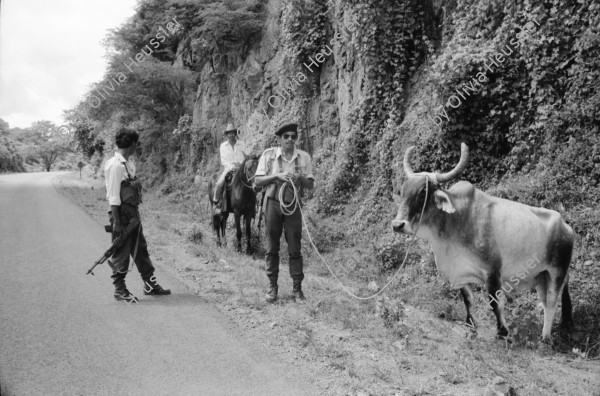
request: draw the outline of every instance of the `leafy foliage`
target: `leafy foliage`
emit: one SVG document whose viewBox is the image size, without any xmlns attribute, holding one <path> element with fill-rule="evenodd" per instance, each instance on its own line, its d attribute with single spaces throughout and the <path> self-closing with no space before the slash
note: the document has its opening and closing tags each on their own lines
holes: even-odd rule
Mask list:
<svg viewBox="0 0 600 396">
<path fill-rule="evenodd" d="M 326 3 L 313 0 L 293 0 L 286 3 L 283 7 L 282 18 L 281 23 L 284 36 L 285 49 L 292 60 L 297 60 L 297 64 L 300 66 L 305 63 L 310 63 L 309 58 L 312 58 L 322 50 L 329 44 L 328 37 L 329 24 L 328 15 L 329 10 Z"/>
<path fill-rule="evenodd" d="M 53 164 L 64 154 L 69 150 L 72 143 L 72 134 L 66 128 L 59 128 L 50 121 L 38 121 L 33 123 L 30 129 L 33 145 L 31 149 L 30 154 L 38 158 L 46 171 L 50 171 Z"/>
<path fill-rule="evenodd" d="M 349 116 L 352 127 L 348 144 L 344 149 L 347 154 L 340 162 L 336 175 L 328 184 L 324 193 L 320 198 L 321 209 L 327 214 L 337 213 L 342 202 L 347 202 L 350 197 L 356 194 L 356 187 L 367 180 L 370 184 L 369 193 L 369 201 L 383 197 L 391 199 L 390 185 L 393 174 L 390 164 L 393 158 L 393 144 L 399 137 L 393 126 L 400 122 L 403 116 L 406 94 L 404 86 L 433 49 L 433 43 L 429 37 L 436 34 L 423 21 L 433 18 L 432 13 L 423 3 L 416 1 L 409 1 L 401 3 L 391 0 L 379 0 L 371 2 L 364 2 L 356 0 L 348 0 L 343 3 L 357 20 L 354 45 L 367 75 L 364 88 L 365 98 L 359 103 L 355 103 L 354 109 Z M 373 207 L 366 204 L 356 216 L 376 218 L 371 216 Z"/>
<path fill-rule="evenodd" d="M 225 1 L 205 0 L 198 1 L 184 0 L 144 0 L 139 2 L 136 12 L 123 26 L 110 32 L 105 41 L 109 63 L 105 77 L 93 86 L 82 103 L 67 113 L 69 124 L 74 129 L 80 149 L 86 158 L 98 166 L 101 162 L 104 148 L 113 145 L 114 132 L 121 126 L 128 126 L 136 129 L 140 134 L 143 145 L 140 157 L 150 165 L 144 168 L 150 176 L 150 183 L 161 180 L 175 162 L 174 170 L 180 171 L 191 164 L 189 158 L 199 159 L 192 150 L 200 150 L 207 142 L 202 133 L 197 137 L 195 131 L 203 132 L 191 123 L 191 114 L 198 82 L 197 72 L 210 62 L 213 71 L 222 71 L 218 67 L 234 64 L 238 56 L 243 58 L 260 35 L 263 25 L 264 2 L 257 0 L 249 1 L 229 0 Z M 184 28 L 174 32 L 165 30 L 175 21 Z M 180 131 L 174 136 L 173 130 Z M 182 122 L 186 125 L 181 129 Z"/>
<path fill-rule="evenodd" d="M 227 63 L 229 57 L 235 57 L 239 54 L 243 60 L 247 55 L 253 43 L 261 32 L 263 25 L 263 3 L 257 0 L 247 1 L 216 1 L 205 5 L 197 14 L 200 23 L 194 26 L 191 33 L 191 47 L 199 58 L 209 58 L 214 72 L 216 63 L 223 62 Z"/>
<path fill-rule="evenodd" d="M 9 135 L 10 128 L 8 123 L 2 119 L 0 119 L 0 172 L 22 172 L 25 170 L 22 157 L 16 149 L 13 141 Z"/>
<path fill-rule="evenodd" d="M 177 50 L 182 38 L 181 34 L 169 34 L 166 28 L 169 22 L 173 22 L 173 18 L 187 30 L 195 21 L 194 16 L 198 8 L 197 2 L 193 1 L 163 0 L 144 0 L 139 2 L 135 14 L 123 25 L 119 28 L 111 30 L 103 42 L 108 54 L 111 58 L 119 54 L 127 54 L 134 55 L 142 50 L 145 46 L 149 45 L 151 40 L 159 34 L 161 27 L 164 40 L 160 39 L 160 46 L 154 50 L 152 56 L 160 61 L 172 63 L 176 58 Z M 200 1 L 201 5 L 210 1 Z"/>
<path fill-rule="evenodd" d="M 600 104 L 597 87 L 593 86 L 599 76 L 598 51 L 599 36 L 593 31 L 600 9 L 589 1 L 560 2 L 556 1 L 492 2 L 469 1 L 458 4 L 449 17 L 448 23 L 452 36 L 448 44 L 452 50 L 440 54 L 433 67 L 434 81 L 441 85 L 440 96 L 446 101 L 481 72 L 488 78 L 478 91 L 466 98 L 458 108 L 442 103 L 450 118 L 437 133 L 432 133 L 422 144 L 420 152 L 434 153 L 421 164 L 426 169 L 437 169 L 450 166 L 457 160 L 459 143 L 463 141 L 470 145 L 474 154 L 466 178 L 491 186 L 504 176 L 522 172 L 550 171 L 558 178 L 557 183 L 589 183 L 594 186 L 598 185 L 600 167 L 596 156 L 598 125 L 594 116 L 598 112 Z M 554 192 L 546 191 L 557 199 L 549 200 L 554 204 L 565 199 L 571 201 L 578 199 L 565 188 L 557 188 Z M 496 66 L 492 62 L 502 50 L 508 56 Z"/>
<path fill-rule="evenodd" d="M 74 108 L 66 111 L 65 110 L 64 117 L 70 127 L 73 131 L 75 141 L 77 142 L 78 148 L 88 162 L 96 152 L 102 157 L 104 151 L 105 143 L 95 132 L 93 122 L 89 119 L 85 108 L 81 104 Z"/>
<path fill-rule="evenodd" d="M 95 85 L 94 90 L 89 93 L 97 98 L 101 96 L 105 97 L 94 109 L 90 109 L 90 117 L 98 119 L 105 119 L 118 111 L 125 112 L 129 121 L 138 120 L 146 116 L 160 124 L 175 125 L 181 116 L 190 111 L 193 98 L 193 77 L 190 71 L 179 68 L 174 68 L 170 64 L 153 59 L 149 59 L 132 67 L 133 71 L 129 72 L 123 67 L 123 63 L 132 63 L 126 55 L 121 55 L 113 58 L 103 81 Z M 115 76 L 124 70 L 127 72 L 125 80 L 119 84 L 115 81 Z"/>
</svg>

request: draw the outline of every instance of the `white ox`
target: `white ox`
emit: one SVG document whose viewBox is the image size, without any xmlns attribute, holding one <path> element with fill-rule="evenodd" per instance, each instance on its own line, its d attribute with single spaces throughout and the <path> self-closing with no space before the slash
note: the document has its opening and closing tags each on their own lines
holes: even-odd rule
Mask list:
<svg viewBox="0 0 600 396">
<path fill-rule="evenodd" d="M 453 287 L 461 290 L 467 312 L 466 323 L 476 326 L 470 311 L 475 299 L 469 284 L 478 283 L 486 284 L 492 308 L 497 319 L 498 336 L 503 337 L 509 335 L 503 313 L 503 299 L 499 298 L 501 293 L 530 288 L 535 285 L 544 310 L 543 339 L 549 339 L 558 301 L 558 296 L 562 288 L 562 313 L 561 324 L 570 328 L 572 324 L 572 307 L 568 289 L 568 274 L 574 241 L 573 231 L 563 220 L 558 212 L 542 208 L 537 208 L 486 194 L 467 181 L 460 181 L 447 190 L 441 189 L 440 184 L 458 178 L 468 163 L 468 147 L 463 143 L 461 147 L 461 158 L 457 166 L 450 172 L 442 174 L 413 172 L 410 163 L 413 146 L 405 152 L 404 169 L 407 179 L 402 186 L 400 208 L 392 225 L 394 232 L 414 234 L 418 224 L 417 236 L 430 242 L 438 269 L 449 279 Z"/>
</svg>

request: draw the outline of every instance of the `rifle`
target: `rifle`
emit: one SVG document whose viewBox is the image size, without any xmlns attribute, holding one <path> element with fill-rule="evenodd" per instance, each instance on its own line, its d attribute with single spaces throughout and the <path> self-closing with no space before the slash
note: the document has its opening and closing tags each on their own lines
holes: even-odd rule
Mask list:
<svg viewBox="0 0 600 396">
<path fill-rule="evenodd" d="M 140 220 L 136 218 L 132 218 L 129 224 L 122 232 L 120 236 L 115 239 L 109 249 L 105 252 L 101 258 L 97 260 L 91 268 L 87 271 L 86 275 L 91 273 L 93 276 L 94 274 L 92 271 L 96 266 L 102 264 L 112 256 L 120 247 L 129 236 L 140 224 Z M 108 232 L 109 227 L 105 227 Z"/>
</svg>

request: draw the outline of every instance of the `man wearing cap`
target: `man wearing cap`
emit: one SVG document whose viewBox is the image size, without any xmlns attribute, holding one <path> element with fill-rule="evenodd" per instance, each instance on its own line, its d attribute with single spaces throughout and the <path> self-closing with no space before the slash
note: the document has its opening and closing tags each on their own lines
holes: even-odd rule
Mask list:
<svg viewBox="0 0 600 396">
<path fill-rule="evenodd" d="M 220 159 L 224 169 L 215 185 L 213 200 L 216 204 L 215 210 L 217 214 L 221 211 L 222 205 L 221 201 L 222 195 L 222 190 L 225 182 L 226 175 L 231 171 L 235 170 L 244 160 L 247 156 L 247 149 L 245 144 L 242 140 L 237 140 L 237 133 L 238 131 L 233 124 L 228 124 L 224 132 L 227 140 L 220 145 Z"/>
<path fill-rule="evenodd" d="M 293 282 L 293 289 L 292 298 L 297 301 L 305 299 L 301 286 L 304 277 L 303 270 L 303 260 L 301 252 L 302 221 L 300 208 L 296 207 L 292 213 L 282 212 L 282 204 L 287 206 L 294 197 L 292 183 L 300 195 L 303 188 L 311 189 L 315 186 L 310 155 L 296 147 L 296 142 L 298 138 L 298 124 L 291 123 L 282 126 L 275 133 L 279 138 L 279 147 L 266 149 L 260 158 L 256 173 L 255 184 L 259 186 L 267 186 L 265 193 L 264 207 L 267 241 L 266 270 L 270 285 L 265 298 L 267 302 L 276 302 L 278 295 L 279 254 L 281 234 L 284 229 L 288 246 L 289 262 L 289 269 Z"/>
<path fill-rule="evenodd" d="M 138 205 L 142 202 L 141 185 L 136 176 L 136 170 L 134 164 L 129 161 L 129 157 L 136 152 L 139 139 L 138 133 L 128 128 L 121 128 L 116 134 L 115 142 L 118 149 L 114 156 L 107 161 L 104 167 L 107 197 L 111 209 L 109 213 L 113 231 L 113 240 L 119 236 L 133 218 L 140 219 Z M 171 294 L 170 290 L 163 289 L 156 281 L 154 274 L 155 269 L 150 259 L 145 238 L 140 224 L 129 236 L 108 261 L 113 273 L 111 277 L 115 288 L 114 298 L 118 301 L 137 302 L 137 298 L 128 291 L 125 284 L 125 278 L 128 271 L 131 255 L 144 282 L 144 295 L 164 295 Z"/>
</svg>

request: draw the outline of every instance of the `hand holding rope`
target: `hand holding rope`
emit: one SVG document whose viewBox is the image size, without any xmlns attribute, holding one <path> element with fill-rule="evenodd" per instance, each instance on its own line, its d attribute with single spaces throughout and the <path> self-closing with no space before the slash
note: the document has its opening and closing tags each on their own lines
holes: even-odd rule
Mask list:
<svg viewBox="0 0 600 396">
<path fill-rule="evenodd" d="M 279 195 L 278 197 L 282 214 L 286 215 L 290 215 L 294 213 L 300 206 L 299 196 L 298 191 L 294 183 L 289 181 L 285 181 L 282 185 L 279 190 Z M 286 188 L 290 188 L 293 192 L 293 198 L 287 205 L 284 201 L 284 196 Z"/>
</svg>

